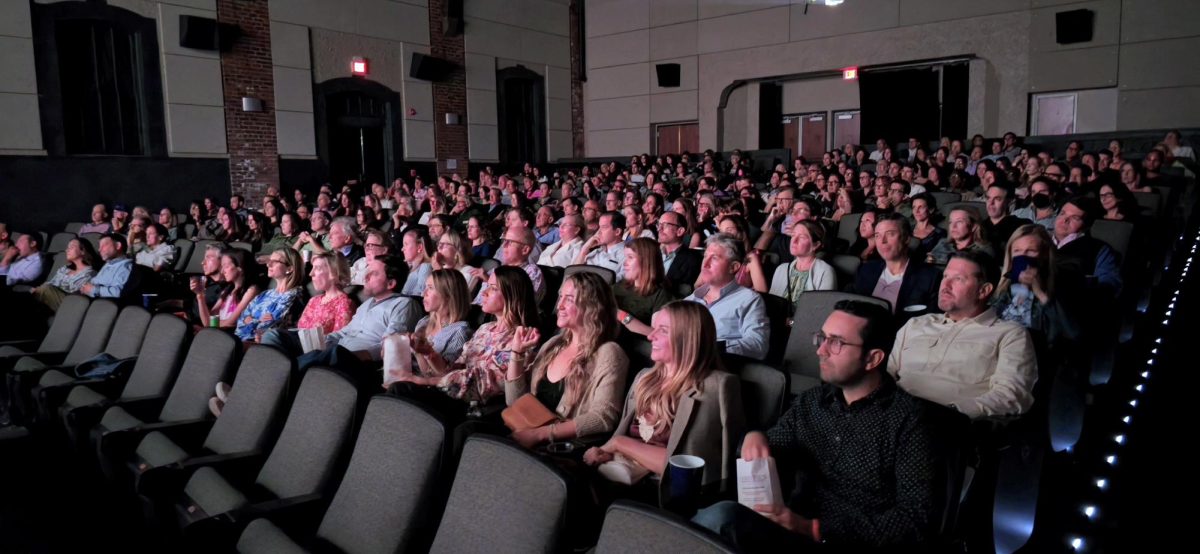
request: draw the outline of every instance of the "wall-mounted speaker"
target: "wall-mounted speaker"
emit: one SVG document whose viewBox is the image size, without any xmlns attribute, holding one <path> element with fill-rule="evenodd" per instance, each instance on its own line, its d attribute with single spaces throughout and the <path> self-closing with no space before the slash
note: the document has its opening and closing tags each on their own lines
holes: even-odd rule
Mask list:
<svg viewBox="0 0 1200 554">
<path fill-rule="evenodd" d="M 450 62 L 446 60 L 414 52 L 411 58 L 409 74 L 411 78 L 429 81 L 440 81 L 445 79 L 450 72 L 454 69 L 454 65 Z"/>
<path fill-rule="evenodd" d="M 188 15 L 180 15 L 179 22 L 179 41 L 181 47 L 199 50 L 216 51 L 227 51 L 231 48 L 234 41 L 240 33 L 240 29 L 234 25 L 218 23 L 215 19 Z"/>
<path fill-rule="evenodd" d="M 1093 36 L 1094 11 L 1086 9 L 1079 9 L 1056 13 L 1056 43 L 1061 44 L 1070 44 L 1091 41 Z"/>
<path fill-rule="evenodd" d="M 666 64 L 655 64 L 658 84 L 659 87 L 680 87 L 680 64 L 676 63 L 668 63 Z"/>
</svg>

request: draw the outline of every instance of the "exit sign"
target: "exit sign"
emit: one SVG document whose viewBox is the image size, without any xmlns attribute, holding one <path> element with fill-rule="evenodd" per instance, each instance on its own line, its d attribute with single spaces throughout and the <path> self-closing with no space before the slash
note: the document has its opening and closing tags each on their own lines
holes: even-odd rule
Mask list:
<svg viewBox="0 0 1200 554">
<path fill-rule="evenodd" d="M 857 78 L 858 74 L 858 67 L 849 67 L 843 69 L 843 80 L 853 80 Z"/>
</svg>

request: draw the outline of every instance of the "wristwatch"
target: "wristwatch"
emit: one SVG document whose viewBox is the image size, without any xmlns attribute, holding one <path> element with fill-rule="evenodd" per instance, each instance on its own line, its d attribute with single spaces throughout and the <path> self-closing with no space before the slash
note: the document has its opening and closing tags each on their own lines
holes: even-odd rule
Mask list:
<svg viewBox="0 0 1200 554">
<path fill-rule="evenodd" d="M 633 320 L 633 316 L 627 312 L 625 317 L 621 320 L 622 325 L 627 325 Z"/>
</svg>

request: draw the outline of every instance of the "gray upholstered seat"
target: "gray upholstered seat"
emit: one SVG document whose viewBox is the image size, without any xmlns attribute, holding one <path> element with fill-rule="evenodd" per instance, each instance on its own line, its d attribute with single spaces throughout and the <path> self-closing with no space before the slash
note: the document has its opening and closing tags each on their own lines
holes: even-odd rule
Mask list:
<svg viewBox="0 0 1200 554">
<path fill-rule="evenodd" d="M 769 429 L 783 412 L 788 392 L 787 374 L 775 367 L 762 363 L 749 361 L 742 364 L 730 364 L 728 370 L 740 378 L 747 428 L 752 429 Z"/>
<path fill-rule="evenodd" d="M 343 447 L 348 443 L 353 430 L 357 401 L 357 390 L 354 384 L 338 374 L 328 370 L 314 368 L 307 371 L 279 438 L 255 480 L 256 488 L 278 499 L 299 497 L 322 493 L 330 482 Z M 197 521 L 248 505 L 253 501 L 213 468 L 202 468 L 193 474 L 184 487 L 182 503 L 176 505 L 176 513 L 183 528 Z"/>
<path fill-rule="evenodd" d="M 607 511 L 595 553 L 599 554 L 641 552 L 687 552 L 691 554 L 721 554 L 735 552 L 711 533 L 688 523 L 675 515 L 646 505 L 625 501 L 618 501 L 610 506 Z"/>
<path fill-rule="evenodd" d="M 558 550 L 567 499 L 567 483 L 562 473 L 547 462 L 509 441 L 485 435 L 473 435 L 466 442 L 454 482 L 431 552 L 438 553 L 465 553 L 469 552 L 516 553 L 553 552 Z"/>
<path fill-rule="evenodd" d="M 433 495 L 444 463 L 446 428 L 438 418 L 409 401 L 393 397 L 377 396 L 371 400 L 348 468 L 344 478 L 313 539 L 301 538 L 302 543 L 318 542 L 320 551 L 336 551 L 354 554 L 378 554 L 424 550 L 428 537 L 422 537 L 416 532 L 437 512 Z M 272 522 L 262 519 L 250 524 L 238 542 L 238 551 L 246 553 L 302 552 L 306 551 Z"/>
<path fill-rule="evenodd" d="M 616 273 L 608 268 L 585 264 L 575 264 L 565 268 L 563 272 L 563 280 L 567 279 L 573 274 L 579 272 L 590 272 L 598 275 L 611 285 L 616 281 Z"/>
<path fill-rule="evenodd" d="M 27 351 L 12 345 L 6 345 L 0 344 L 0 369 L 8 367 L 19 358 L 32 353 L 67 352 L 73 344 L 82 324 L 91 302 L 89 298 L 79 295 L 72 295 L 65 297 L 47 333 L 34 351 Z"/>
</svg>

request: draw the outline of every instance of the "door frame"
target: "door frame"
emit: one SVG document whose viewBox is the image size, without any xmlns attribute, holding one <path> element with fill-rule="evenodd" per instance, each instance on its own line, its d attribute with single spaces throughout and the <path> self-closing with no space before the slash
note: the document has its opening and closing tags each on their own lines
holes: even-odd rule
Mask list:
<svg viewBox="0 0 1200 554">
<path fill-rule="evenodd" d="M 860 141 L 854 146 L 861 146 L 862 143 L 861 138 L 861 108 L 849 108 L 845 109 L 838 109 L 830 110 L 830 114 L 829 131 L 826 143 L 831 145 L 831 149 L 839 149 L 845 145 L 837 144 L 834 137 L 835 134 L 834 129 L 837 114 L 851 112 L 859 114 L 860 120 L 860 127 L 859 131 L 860 137 Z"/>
<path fill-rule="evenodd" d="M 383 137 L 384 141 L 384 185 L 390 183 L 400 175 L 399 166 L 403 158 L 402 123 L 401 118 L 402 108 L 400 94 L 380 83 L 366 79 L 355 77 L 344 77 L 331 79 L 314 85 L 314 116 L 316 131 L 317 155 L 325 166 L 327 180 L 330 176 L 331 164 L 327 98 L 332 95 L 345 92 L 357 92 L 377 98 L 383 102 L 386 112 Z"/>
<path fill-rule="evenodd" d="M 658 137 L 660 128 L 666 126 L 696 125 L 699 131 L 699 120 L 686 120 L 679 121 L 657 122 L 651 123 L 650 132 L 650 142 L 653 147 L 653 154 L 657 156 L 668 154 L 680 154 L 683 152 L 672 152 L 666 153 L 658 152 Z M 696 152 L 691 152 L 691 154 L 696 154 Z"/>
<path fill-rule="evenodd" d="M 825 135 L 825 143 L 822 147 L 823 152 L 828 151 L 831 132 L 831 120 L 830 111 L 815 111 L 790 114 L 785 114 L 783 118 L 796 117 L 801 119 L 798 130 L 799 134 L 797 138 L 798 152 L 794 153 L 793 159 L 796 157 L 803 157 L 804 143 L 803 138 L 804 118 L 819 115 L 824 117 Z"/>
</svg>

